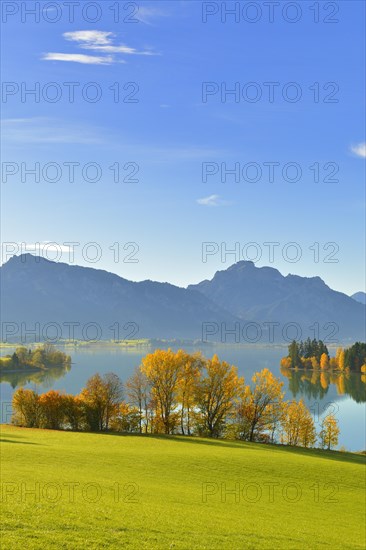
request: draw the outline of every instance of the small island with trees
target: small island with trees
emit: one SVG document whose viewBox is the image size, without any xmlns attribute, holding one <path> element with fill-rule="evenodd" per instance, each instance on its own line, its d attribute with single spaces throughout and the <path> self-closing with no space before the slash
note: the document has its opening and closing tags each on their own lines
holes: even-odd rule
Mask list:
<svg viewBox="0 0 366 550">
<path fill-rule="evenodd" d="M 0 372 L 4 373 L 27 372 L 46 370 L 57 367 L 70 367 L 71 363 L 71 357 L 63 352 L 58 350 L 52 345 L 52 344 L 46 343 L 33 350 L 23 346 L 17 347 L 14 353 L 0 358 Z"/>
<path fill-rule="evenodd" d="M 281 367 L 292 369 L 314 369 L 342 371 L 366 374 L 366 343 L 357 342 L 348 348 L 344 349 L 340 347 L 337 349 L 335 357 L 330 357 L 328 349 L 323 341 L 309 338 L 304 342 L 300 342 L 292 341 L 288 348 L 288 355 L 281 360 Z"/>
</svg>

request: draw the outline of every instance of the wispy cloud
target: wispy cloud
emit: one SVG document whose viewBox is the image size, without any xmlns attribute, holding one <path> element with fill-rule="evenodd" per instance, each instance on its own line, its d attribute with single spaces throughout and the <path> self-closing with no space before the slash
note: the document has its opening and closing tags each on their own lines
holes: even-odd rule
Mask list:
<svg viewBox="0 0 366 550">
<path fill-rule="evenodd" d="M 71 122 L 51 117 L 31 117 L 27 118 L 14 118 L 2 119 L 0 123 L 3 136 L 3 146 L 19 146 L 24 147 L 25 144 L 44 145 L 58 143 L 71 144 L 76 143 L 80 144 L 101 145 L 108 146 L 108 150 L 118 154 L 138 155 L 141 161 L 150 162 L 154 164 L 181 162 L 220 158 L 230 153 L 224 149 L 208 149 L 193 145 L 182 146 L 174 145 L 169 142 L 153 147 L 150 141 L 131 141 L 131 137 L 126 132 L 115 132 L 103 126 L 96 126 L 83 123 Z"/>
<path fill-rule="evenodd" d="M 95 30 L 85 30 L 81 31 L 77 31 L 67 32 L 63 33 L 63 36 L 66 40 L 80 42 L 80 43 L 98 45 L 106 45 L 110 43 L 111 39 L 114 35 L 112 32 L 101 31 Z"/>
<path fill-rule="evenodd" d="M 64 33 L 63 36 L 66 40 L 76 42 L 81 48 L 96 51 L 112 53 L 120 53 L 130 55 L 156 55 L 152 50 L 144 50 L 140 51 L 128 46 L 124 44 L 115 44 L 115 39 L 116 35 L 112 32 L 93 30 L 90 31 L 76 31 Z"/>
<path fill-rule="evenodd" d="M 20 242 L 14 243 L 18 246 L 18 250 L 23 254 L 27 252 L 33 253 L 36 255 L 43 254 L 47 259 L 47 254 L 53 254 L 51 253 L 60 254 L 68 254 L 73 253 L 73 245 L 67 245 L 51 241 L 43 240 L 45 241 L 36 242 L 32 243 L 26 242 Z"/>
<path fill-rule="evenodd" d="M 133 17 L 148 25 L 153 25 L 156 19 L 162 17 L 167 17 L 170 15 L 166 11 L 156 7 L 144 6 L 139 6 L 138 12 Z"/>
<path fill-rule="evenodd" d="M 351 146 L 351 151 L 358 156 L 362 158 L 366 158 L 366 143 L 364 142 L 358 144 L 357 145 Z"/>
<path fill-rule="evenodd" d="M 1 124 L 4 140 L 4 145 L 7 143 L 18 143 L 23 145 L 31 143 L 35 144 L 68 143 L 91 144 L 96 144 L 101 142 L 100 138 L 93 129 L 83 127 L 72 124 L 65 124 L 64 122 L 44 117 L 35 117 L 31 118 L 2 119 Z"/>
<path fill-rule="evenodd" d="M 214 207 L 222 205 L 229 204 L 228 202 L 221 199 L 219 195 L 214 194 L 207 197 L 197 199 L 197 203 L 203 206 Z"/>
<path fill-rule="evenodd" d="M 56 61 L 60 61 L 73 62 L 85 64 L 104 65 L 110 64 L 114 62 L 113 57 L 109 56 L 93 56 L 82 54 L 75 54 L 57 53 L 51 53 L 44 54 L 42 58 L 43 60 Z"/>
<path fill-rule="evenodd" d="M 81 53 L 69 53 L 49 52 L 43 55 L 42 59 L 48 61 L 56 61 L 73 62 L 85 64 L 104 65 L 109 65 L 113 63 L 123 63 L 127 62 L 120 56 L 127 55 L 137 55 L 150 56 L 158 54 L 150 49 L 140 50 L 121 43 L 116 43 L 116 37 L 115 33 L 109 31 L 91 30 L 80 30 L 62 33 L 65 40 L 75 43 L 79 48 L 93 52 L 109 54 L 104 56 L 80 54 Z"/>
</svg>

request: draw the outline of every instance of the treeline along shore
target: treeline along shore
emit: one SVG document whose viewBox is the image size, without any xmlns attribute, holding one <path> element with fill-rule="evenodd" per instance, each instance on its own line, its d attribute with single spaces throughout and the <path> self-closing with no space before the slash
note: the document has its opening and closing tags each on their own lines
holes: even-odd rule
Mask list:
<svg viewBox="0 0 366 550">
<path fill-rule="evenodd" d="M 238 373 L 236 367 L 220 360 L 216 354 L 209 360 L 200 353 L 189 353 L 183 350 L 174 351 L 157 349 L 143 358 L 140 366 L 136 367 L 131 377 L 124 384 L 115 373 L 93 375 L 78 395 L 64 394 L 54 390 L 41 394 L 29 389 L 18 389 L 13 396 L 13 414 L 12 421 L 15 425 L 36 428 L 98 432 L 113 432 L 143 434 L 179 434 L 192 437 L 196 436 L 239 440 L 307 447 L 335 448 L 338 443 L 339 427 L 336 419 L 331 413 L 325 417 L 317 434 L 313 416 L 303 401 L 288 401 L 284 399 L 283 382 L 267 369 L 254 373 L 249 384 Z"/>
</svg>

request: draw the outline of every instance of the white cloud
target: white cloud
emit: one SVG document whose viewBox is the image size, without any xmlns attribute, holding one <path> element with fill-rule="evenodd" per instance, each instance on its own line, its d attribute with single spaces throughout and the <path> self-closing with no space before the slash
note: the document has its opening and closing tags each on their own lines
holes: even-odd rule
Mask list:
<svg viewBox="0 0 366 550">
<path fill-rule="evenodd" d="M 218 206 L 226 203 L 224 202 L 226 201 L 222 201 L 218 195 L 213 194 L 213 195 L 199 199 L 197 199 L 197 203 L 204 206 L 210 206 L 208 207 Z"/>
<path fill-rule="evenodd" d="M 44 254 L 47 259 L 47 253 L 65 254 L 73 252 L 73 247 L 70 245 L 61 244 L 54 241 L 42 241 L 34 243 L 21 242 L 15 243 L 23 254 L 27 252 L 34 253 L 37 255 Z"/>
<path fill-rule="evenodd" d="M 151 56 L 157 54 L 150 49 L 146 49 L 140 51 L 124 44 L 120 44 L 116 43 L 116 37 L 115 33 L 109 31 L 89 30 L 84 30 L 80 31 L 63 32 L 63 36 L 67 41 L 76 43 L 77 47 L 85 50 L 89 50 L 93 52 L 100 52 L 106 54 L 137 55 Z M 74 62 L 86 64 L 107 65 L 114 63 L 126 63 L 120 56 L 115 56 L 111 55 L 99 56 L 88 55 L 76 53 L 47 53 L 41 58 L 44 60 Z"/>
<path fill-rule="evenodd" d="M 366 158 L 366 142 L 364 142 L 353 146 L 351 146 L 351 151 L 358 156 L 362 158 Z"/>
<path fill-rule="evenodd" d="M 81 42 L 98 45 L 105 45 L 110 43 L 110 37 L 114 36 L 114 32 L 109 32 L 94 30 L 86 30 L 82 31 L 77 31 L 67 32 L 63 33 L 63 37 L 67 40 L 72 41 Z"/>
<path fill-rule="evenodd" d="M 51 52 L 46 54 L 42 58 L 43 60 L 54 61 L 58 61 L 73 62 L 85 64 L 103 65 L 107 65 L 114 62 L 113 56 L 94 56 L 82 54 L 76 54 L 56 53 Z"/>
<path fill-rule="evenodd" d="M 95 51 L 110 53 L 118 53 L 130 55 L 141 55 L 152 56 L 157 54 L 150 50 L 139 51 L 135 49 L 122 44 L 117 46 L 111 45 L 91 45 L 87 44 L 80 47 L 85 49 L 89 49 Z"/>
</svg>

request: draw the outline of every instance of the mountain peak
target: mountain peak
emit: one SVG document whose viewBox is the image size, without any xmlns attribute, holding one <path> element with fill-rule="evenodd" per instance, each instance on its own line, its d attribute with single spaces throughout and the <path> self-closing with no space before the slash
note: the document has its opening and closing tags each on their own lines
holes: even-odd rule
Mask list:
<svg viewBox="0 0 366 550">
<path fill-rule="evenodd" d="M 37 264 L 45 262 L 48 263 L 55 263 L 41 256 L 32 254 L 32 253 L 27 252 L 18 255 L 14 255 L 9 258 L 3 265 L 16 265 L 28 263 Z"/>
<path fill-rule="evenodd" d="M 255 264 L 253 261 L 247 260 L 242 260 L 230 266 L 227 270 L 227 271 L 234 270 L 251 269 L 256 268 Z"/>
<path fill-rule="evenodd" d="M 275 268 L 269 266 L 265 266 L 259 267 L 252 261 L 248 260 L 242 260 L 232 265 L 227 269 L 216 272 L 215 276 L 219 275 L 220 277 L 227 276 L 227 274 L 246 277 L 270 278 L 283 278 L 283 275 Z"/>
</svg>

